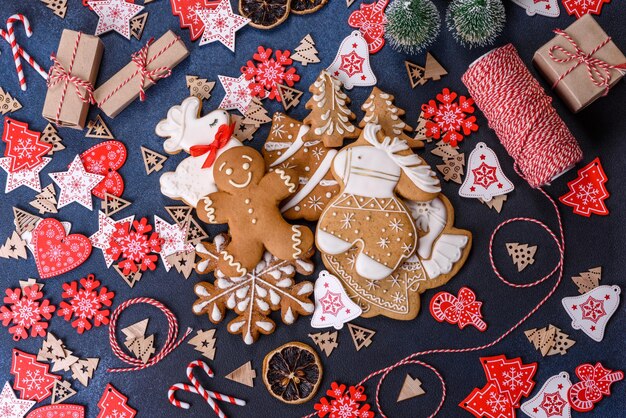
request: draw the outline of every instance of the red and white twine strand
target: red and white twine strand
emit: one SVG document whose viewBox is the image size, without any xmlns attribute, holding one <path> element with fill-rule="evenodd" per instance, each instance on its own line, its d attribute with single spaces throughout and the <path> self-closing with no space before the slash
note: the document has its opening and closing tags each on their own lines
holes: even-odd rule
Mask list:
<svg viewBox="0 0 626 418">
<path fill-rule="evenodd" d="M 113 353 L 121 360 L 131 366 L 126 368 L 113 368 L 106 370 L 109 372 L 126 372 L 143 370 L 156 364 L 178 347 L 193 330 L 189 327 L 183 336 L 178 340 L 174 340 L 178 334 L 178 321 L 174 314 L 164 305 L 160 302 L 150 298 L 140 297 L 127 300 L 116 308 L 111 315 L 109 329 L 109 340 Z M 136 304 L 148 304 L 157 308 L 166 316 L 168 323 L 168 331 L 166 341 L 163 347 L 159 353 L 149 359 L 145 364 L 139 359 L 126 354 L 121 348 L 117 341 L 116 330 L 116 326 L 119 316 L 126 308 Z"/>
<path fill-rule="evenodd" d="M 495 49 L 481 58 L 469 68 L 462 78 L 470 94 L 489 122 L 489 126 L 493 129 L 527 182 L 534 188 L 549 184 L 551 180 L 571 167 L 582 159 L 582 152 L 576 140 L 552 105 L 551 100 L 524 64 L 513 45 L 509 44 L 500 48 Z"/>
</svg>

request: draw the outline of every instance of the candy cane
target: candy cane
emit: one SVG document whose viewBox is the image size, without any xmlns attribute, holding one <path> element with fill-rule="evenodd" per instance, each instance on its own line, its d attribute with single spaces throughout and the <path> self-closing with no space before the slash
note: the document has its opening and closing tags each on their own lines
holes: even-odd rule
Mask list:
<svg viewBox="0 0 626 418">
<path fill-rule="evenodd" d="M 200 360 L 196 360 L 188 365 L 186 372 L 191 385 L 186 383 L 178 383 L 171 386 L 168 392 L 168 399 L 171 404 L 177 407 L 185 409 L 190 409 L 190 403 L 177 400 L 175 396 L 176 391 L 181 390 L 200 395 L 209 405 L 220 418 L 226 418 L 226 416 L 217 405 L 213 399 L 230 403 L 235 405 L 246 406 L 246 401 L 227 395 L 205 389 L 193 375 L 193 369 L 200 366 L 210 378 L 214 377 L 214 373 L 207 364 Z"/>
<path fill-rule="evenodd" d="M 14 32 L 14 23 L 19 21 L 23 23 L 27 37 L 31 37 L 33 33 L 29 20 L 23 14 L 16 14 L 8 18 L 7 23 L 7 31 L 0 30 L 0 36 L 6 40 L 10 45 L 12 50 L 15 65 L 21 89 L 26 92 L 26 81 L 22 65 L 20 56 L 23 57 L 46 81 L 48 76 L 46 71 L 17 43 Z"/>
</svg>

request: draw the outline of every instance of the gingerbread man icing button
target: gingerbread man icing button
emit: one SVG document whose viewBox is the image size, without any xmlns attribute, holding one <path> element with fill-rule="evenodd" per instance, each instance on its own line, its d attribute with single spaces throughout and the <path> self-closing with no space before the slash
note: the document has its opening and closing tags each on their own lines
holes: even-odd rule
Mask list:
<svg viewBox="0 0 626 418">
<path fill-rule="evenodd" d="M 214 169 L 214 177 L 218 192 L 212 193 L 201 200 L 197 206 L 197 214 L 203 221 L 214 224 L 228 223 L 232 240 L 220 253 L 218 268 L 221 272 L 232 277 L 242 276 L 257 265 L 266 250 L 279 259 L 292 260 L 300 257 L 312 248 L 314 239 L 311 230 L 304 226 L 290 224 L 285 221 L 279 209 L 280 202 L 295 192 L 297 187 L 297 175 L 289 169 L 277 169 L 270 173 L 265 173 L 265 164 L 261 155 L 253 148 L 243 146 L 229 149 L 216 159 Z"/>
</svg>

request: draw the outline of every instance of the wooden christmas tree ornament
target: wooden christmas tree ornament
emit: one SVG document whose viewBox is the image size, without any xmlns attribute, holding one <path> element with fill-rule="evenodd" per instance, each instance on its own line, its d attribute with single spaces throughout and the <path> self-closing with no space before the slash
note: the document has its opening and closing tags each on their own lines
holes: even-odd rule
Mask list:
<svg viewBox="0 0 626 418">
<path fill-rule="evenodd" d="M 303 94 L 303 92 L 294 88 L 289 87 L 285 85 L 279 84 L 277 87 L 282 104 L 285 111 L 297 106 L 300 102 L 300 99 Z"/>
<path fill-rule="evenodd" d="M 79 361 L 78 357 L 73 355 L 73 353 L 71 350 L 67 350 L 64 346 L 62 356 L 56 357 L 52 360 L 52 367 L 51 372 L 58 372 L 62 370 L 65 371 L 69 371 L 72 365 Z"/>
<path fill-rule="evenodd" d="M 315 47 L 315 43 L 312 38 L 310 33 L 303 38 L 298 46 L 294 50 L 294 54 L 291 55 L 292 60 L 300 62 L 304 66 L 311 64 L 320 62 L 317 49 Z"/>
<path fill-rule="evenodd" d="M 326 355 L 328 357 L 330 356 L 334 349 L 338 347 L 338 331 L 332 332 L 321 332 L 308 335 L 314 342 Z"/>
<path fill-rule="evenodd" d="M 209 238 L 208 234 L 207 234 L 193 217 L 190 217 L 185 230 L 185 242 L 190 244 L 194 244 L 194 245 L 198 243 L 205 238 Z"/>
<path fill-rule="evenodd" d="M 573 276 L 572 280 L 576 285 L 580 294 L 584 294 L 594 289 L 600 285 L 601 275 L 601 267 L 596 267 L 584 272 L 580 273 L 579 276 Z"/>
<path fill-rule="evenodd" d="M 83 386 L 87 387 L 94 373 L 98 366 L 99 358 L 89 358 L 85 359 L 81 359 L 72 365 L 71 369 L 72 371 L 72 378 L 79 381 Z"/>
<path fill-rule="evenodd" d="M 547 327 L 536 329 L 530 329 L 525 332 L 526 337 L 543 356 L 550 356 L 558 354 L 562 355 L 566 354 L 567 350 L 575 344 L 575 341 L 569 339 L 569 335 L 563 332 L 558 328 L 553 325 L 548 325 Z"/>
<path fill-rule="evenodd" d="M 409 61 L 405 61 L 405 67 L 408 75 L 411 88 L 413 89 L 420 85 L 424 85 L 428 81 L 425 77 L 425 71 L 424 67 L 422 67 Z"/>
<path fill-rule="evenodd" d="M 165 209 L 170 216 L 176 223 L 181 228 L 185 227 L 191 215 L 193 208 L 189 206 L 184 206 L 180 205 L 178 206 L 166 206 Z"/>
<path fill-rule="evenodd" d="M 399 402 L 419 396 L 425 394 L 425 391 L 422 389 L 420 380 L 416 378 L 412 378 L 409 374 L 407 374 L 396 402 Z"/>
<path fill-rule="evenodd" d="M 13 98 L 12 96 L 7 93 L 0 87 L 0 113 L 3 115 L 14 112 L 22 108 L 22 106 L 17 99 Z"/>
<path fill-rule="evenodd" d="M 26 280 L 19 280 L 19 284 L 21 289 L 24 290 L 25 287 L 33 286 L 34 285 L 38 285 L 40 291 L 44 288 L 44 284 L 40 283 L 38 283 L 35 278 L 30 278 Z M 50 334 L 48 331 L 47 335 Z"/>
<path fill-rule="evenodd" d="M 14 259 L 27 259 L 26 243 L 16 231 L 13 231 L 12 235 L 8 238 L 2 246 L 0 246 L 0 257 L 5 259 L 9 258 Z"/>
<path fill-rule="evenodd" d="M 251 361 L 247 362 L 235 370 L 225 376 L 225 378 L 250 387 L 254 387 L 254 378 L 256 378 L 256 371 L 252 367 Z"/>
<path fill-rule="evenodd" d="M 234 114 L 236 115 L 231 115 L 231 121 L 235 123 L 234 135 L 238 140 L 242 142 L 252 140 L 254 134 L 258 129 L 258 127 L 252 124 L 245 124 L 243 116 Z"/>
<path fill-rule="evenodd" d="M 443 76 L 448 74 L 442 65 L 432 56 L 430 52 L 428 52 L 427 55 L 425 67 L 425 72 L 424 77 L 427 79 L 431 79 L 437 81 Z"/>
<path fill-rule="evenodd" d="M 38 210 L 39 214 L 52 213 L 57 213 L 57 205 L 56 194 L 53 183 L 44 188 L 41 193 L 37 194 L 35 199 L 28 203 L 32 206 Z"/>
<path fill-rule="evenodd" d="M 208 100 L 211 96 L 211 92 L 215 84 L 214 80 L 209 82 L 207 79 L 200 78 L 196 76 L 188 75 L 186 77 L 186 85 L 189 90 L 191 96 L 197 97 L 201 100 Z"/>
<path fill-rule="evenodd" d="M 163 165 L 168 158 L 168 157 L 158 153 L 145 147 L 141 146 L 142 157 L 144 162 L 144 166 L 147 174 L 149 175 L 153 172 L 159 172 L 163 167 Z"/>
<path fill-rule="evenodd" d="M 131 205 L 133 203 L 126 200 L 108 193 L 105 193 L 105 199 L 101 203 L 101 208 L 104 213 L 109 217 Z"/>
<path fill-rule="evenodd" d="M 143 273 L 139 270 L 136 272 L 132 272 L 127 275 L 123 273 L 122 269 L 119 268 L 117 264 L 114 264 L 114 268 L 116 271 L 122 278 L 127 284 L 130 288 L 133 288 L 136 283 L 141 280 L 142 274 Z"/>
<path fill-rule="evenodd" d="M 266 123 L 271 122 L 272 119 L 268 116 L 268 111 L 264 107 L 262 101 L 257 97 L 253 97 L 244 116 L 242 123 L 249 125 L 253 125 L 257 127 L 257 129 L 261 125 Z M 278 87 L 282 86 L 279 83 L 277 86 Z"/>
<path fill-rule="evenodd" d="M 365 347 L 369 347 L 372 342 L 372 338 L 376 332 L 372 330 L 349 323 L 348 322 L 348 327 L 354 344 L 357 351 Z"/>
<path fill-rule="evenodd" d="M 414 139 L 429 142 L 430 142 L 434 139 L 431 137 L 427 137 L 426 134 L 426 127 L 427 119 L 423 116 L 424 112 L 421 112 L 419 117 L 417 126 L 415 129 L 415 134 Z"/>
<path fill-rule="evenodd" d="M 194 248 L 193 250 L 186 252 L 180 252 L 172 254 L 166 257 L 167 261 L 173 266 L 174 266 L 178 273 L 182 274 L 185 279 L 189 278 L 195 267 L 195 261 L 196 253 Z"/>
<path fill-rule="evenodd" d="M 56 129 L 53 125 L 49 123 L 45 128 L 42 133 L 40 139 L 42 141 L 52 145 L 52 147 L 47 155 L 52 155 L 56 152 L 63 150 L 65 147 L 62 143 L 62 138 L 58 135 L 58 131 Z"/>
<path fill-rule="evenodd" d="M 139 40 L 141 39 L 144 29 L 148 16 L 148 12 L 141 14 L 137 15 L 130 20 L 130 31 L 132 36 Z"/>
<path fill-rule="evenodd" d="M 205 357 L 213 361 L 215 355 L 216 347 L 215 349 L 216 340 L 215 333 L 215 329 L 205 330 L 207 331 L 198 330 L 197 334 L 187 342 L 194 347 L 194 349 L 199 352 Z"/>
<path fill-rule="evenodd" d="M 42 218 L 31 214 L 18 208 L 13 207 L 14 219 L 14 224 L 16 228 L 16 232 L 21 235 L 25 232 L 34 230 L 34 229 L 38 223 Z"/>
<path fill-rule="evenodd" d="M 500 213 L 503 207 L 504 203 L 507 199 L 507 195 L 506 194 L 493 197 L 490 201 L 484 201 L 483 199 L 479 198 L 478 200 L 485 205 L 490 209 L 494 209 L 497 213 Z"/>
<path fill-rule="evenodd" d="M 51 362 L 57 358 L 61 358 L 66 356 L 66 352 L 64 346 L 63 341 L 55 337 L 52 333 L 48 331 L 46 335 L 46 339 L 42 342 L 42 346 L 37 355 L 37 361 L 46 361 Z"/>
<path fill-rule="evenodd" d="M 54 14 L 63 19 L 65 17 L 67 10 L 67 0 L 40 0 L 47 8 L 51 10 Z"/>
<path fill-rule="evenodd" d="M 96 119 L 88 122 L 87 128 L 87 132 L 84 136 L 88 138 L 103 139 L 108 139 L 112 140 L 115 139 L 110 130 L 102 118 L 101 115 L 97 115 Z"/>
<path fill-rule="evenodd" d="M 63 402 L 73 396 L 78 392 L 73 389 L 70 382 L 63 380 L 55 380 L 52 390 L 51 404 L 57 404 Z"/>
<path fill-rule="evenodd" d="M 528 244 L 511 243 L 507 243 L 506 246 L 509 255 L 512 259 L 513 263 L 517 266 L 519 272 L 523 271 L 527 266 L 534 263 L 534 256 L 537 250 L 537 246 L 528 246 Z"/>
</svg>

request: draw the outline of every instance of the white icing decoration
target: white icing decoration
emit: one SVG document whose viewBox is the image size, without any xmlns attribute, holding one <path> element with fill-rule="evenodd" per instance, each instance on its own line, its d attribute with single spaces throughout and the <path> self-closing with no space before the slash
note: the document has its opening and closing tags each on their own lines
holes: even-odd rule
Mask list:
<svg viewBox="0 0 626 418">
<path fill-rule="evenodd" d="M 291 177 L 285 173 L 285 171 L 281 169 L 277 169 L 276 168 L 275 173 L 279 175 L 281 179 L 288 188 L 288 191 L 291 193 L 295 192 L 296 188 L 297 188 L 296 184 L 291 181 Z"/>
<path fill-rule="evenodd" d="M 447 218 L 447 211 L 445 205 L 438 197 L 429 202 L 424 202 L 404 201 L 411 212 L 417 228 L 426 234 L 419 239 L 419 244 L 418 253 L 421 259 L 429 259 L 431 255 L 433 246 L 436 240 L 445 229 Z"/>
<path fill-rule="evenodd" d="M 299 149 L 304 145 L 303 136 L 309 131 L 310 127 L 306 125 L 302 125 L 299 130 L 298 135 L 296 139 L 279 158 L 270 165 L 272 167 L 276 166 L 282 163 L 296 154 Z"/>
<path fill-rule="evenodd" d="M 327 112 L 321 115 L 321 119 L 328 122 L 324 125 L 314 129 L 315 135 L 321 135 L 325 134 L 332 135 L 335 131 L 342 135 L 346 132 L 354 132 L 356 128 L 350 122 L 350 118 L 351 112 L 346 103 L 348 98 L 346 94 L 341 89 L 341 82 L 332 76 L 328 72 L 324 71 L 314 83 L 315 88 L 319 90 L 319 94 L 311 96 L 313 100 L 319 108 L 323 108 L 326 104 L 326 85 L 325 80 L 330 81 L 333 91 L 331 95 L 333 102 Z M 331 110 L 335 111 L 335 117 L 331 117 Z"/>
<path fill-rule="evenodd" d="M 316 186 L 321 183 L 322 179 L 330 169 L 334 157 L 337 153 L 337 151 L 333 149 L 329 149 L 324 159 L 308 182 L 291 198 L 281 207 L 281 212 L 285 212 L 301 202 L 305 197 L 309 195 Z"/>
<path fill-rule="evenodd" d="M 437 240 L 432 250 L 431 258 L 421 260 L 428 277 L 434 278 L 440 275 L 449 273 L 453 268 L 455 263 L 461 259 L 463 251 L 469 240 L 465 235 L 442 234 Z"/>
</svg>

